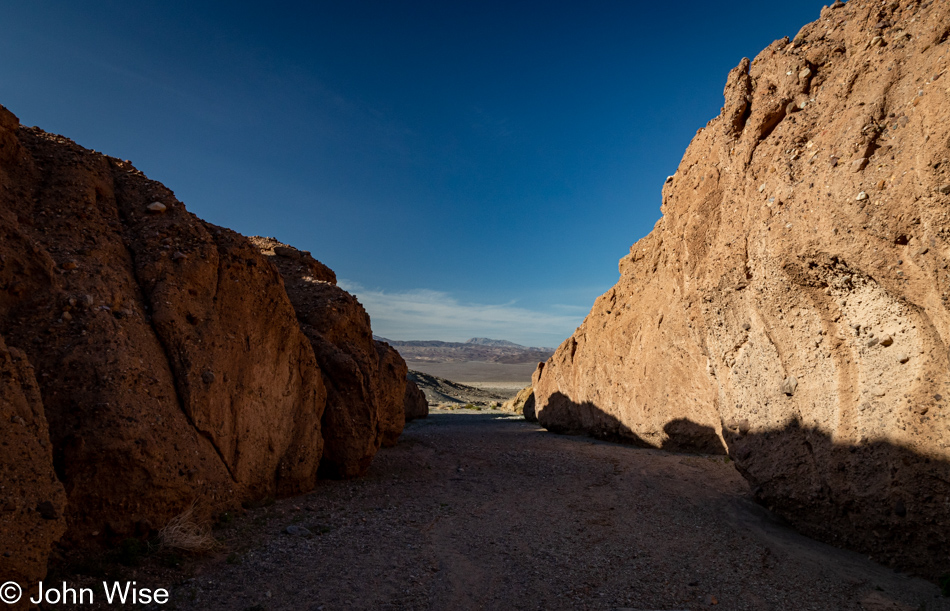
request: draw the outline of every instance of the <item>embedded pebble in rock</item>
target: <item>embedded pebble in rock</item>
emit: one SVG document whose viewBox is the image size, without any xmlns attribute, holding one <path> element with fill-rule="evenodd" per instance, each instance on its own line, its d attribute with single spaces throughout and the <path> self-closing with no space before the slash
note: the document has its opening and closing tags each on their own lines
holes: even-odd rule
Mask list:
<svg viewBox="0 0 950 611">
<path fill-rule="evenodd" d="M 172 254 L 172 259 L 176 261 L 186 259 L 187 255 L 179 251 L 175 251 L 173 255 Z"/>
<path fill-rule="evenodd" d="M 881 345 L 886 347 L 892 345 L 894 341 L 892 337 L 887 334 L 883 334 L 879 339 Z"/>
<path fill-rule="evenodd" d="M 856 200 L 859 201 L 866 200 L 869 196 L 863 191 L 862 191 L 857 195 Z"/>
<path fill-rule="evenodd" d="M 937 188 L 938 192 L 945 195 L 950 194 L 950 184 L 944 184 Z"/>
<path fill-rule="evenodd" d="M 855 160 L 851 162 L 851 172 L 858 172 L 864 169 L 868 162 L 868 158 L 861 158 Z"/>
<path fill-rule="evenodd" d="M 910 359 L 911 358 L 907 355 L 902 353 L 898 357 L 898 362 L 902 364 L 903 364 L 907 363 Z"/>
<path fill-rule="evenodd" d="M 790 376 L 784 380 L 781 385 L 781 391 L 785 394 L 792 397 L 795 393 L 798 386 L 798 379 L 794 376 Z"/>
<path fill-rule="evenodd" d="M 166 205 L 160 202 L 153 202 L 147 206 L 147 210 L 151 213 L 160 214 L 166 211 L 167 209 Z"/>
</svg>

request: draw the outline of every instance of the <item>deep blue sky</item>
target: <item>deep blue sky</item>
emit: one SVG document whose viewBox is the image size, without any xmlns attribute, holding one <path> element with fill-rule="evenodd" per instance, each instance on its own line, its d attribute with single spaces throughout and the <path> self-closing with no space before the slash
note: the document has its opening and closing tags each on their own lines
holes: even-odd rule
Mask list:
<svg viewBox="0 0 950 611">
<path fill-rule="evenodd" d="M 396 339 L 464 339 L 474 335 L 498 337 L 533 345 L 556 345 L 574 330 L 596 297 L 617 281 L 616 262 L 659 219 L 660 191 L 697 129 L 719 113 L 726 73 L 741 60 L 820 16 L 821 0 L 757 3 L 684 0 L 676 3 L 607 1 L 566 2 L 358 1 L 301 3 L 91 2 L 32 0 L 6 4 L 0 24 L 0 101 L 28 124 L 65 135 L 85 146 L 131 161 L 152 178 L 164 182 L 196 215 L 246 234 L 270 235 L 309 251 L 332 268 L 368 307 L 377 333 Z"/>
</svg>

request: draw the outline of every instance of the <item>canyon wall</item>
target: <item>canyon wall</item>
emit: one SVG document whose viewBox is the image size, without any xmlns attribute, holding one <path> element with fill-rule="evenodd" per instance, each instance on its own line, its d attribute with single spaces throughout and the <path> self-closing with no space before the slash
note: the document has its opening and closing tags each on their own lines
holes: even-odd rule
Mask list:
<svg viewBox="0 0 950 611">
<path fill-rule="evenodd" d="M 126 537 L 148 537 L 195 501 L 203 518 L 248 500 L 299 493 L 312 488 L 320 470 L 337 477 L 362 474 L 381 444 L 394 444 L 404 424 L 405 365 L 395 350 L 373 341 L 367 314 L 353 297 L 336 287 L 333 272 L 307 255 L 304 274 L 280 276 L 283 269 L 245 237 L 196 218 L 166 187 L 145 177 L 129 163 L 82 148 L 68 139 L 22 126 L 12 113 L 0 106 L 0 390 L 0 428 L 5 441 L 0 451 L 0 566 L 25 584 L 43 578 L 51 545 L 62 536 L 63 547 L 109 546 Z M 293 290 L 304 275 L 315 288 L 309 293 Z M 300 252 L 280 244 L 277 252 Z"/>
<path fill-rule="evenodd" d="M 350 478 L 364 474 L 380 446 L 393 446 L 405 423 L 404 403 L 408 370 L 404 360 L 388 343 L 374 340 L 368 314 L 356 298 L 337 286 L 335 274 L 305 251 L 301 251 L 272 238 L 255 236 L 250 239 L 276 266 L 283 278 L 286 290 L 294 306 L 301 328 L 310 341 L 321 369 L 328 395 L 324 421 L 325 448 L 320 472 L 330 477 Z"/>
<path fill-rule="evenodd" d="M 950 569 L 950 411 L 950 79 L 950 4 L 943 2 L 853 0 L 822 9 L 819 20 L 804 27 L 793 40 L 777 40 L 751 61 L 745 59 L 727 76 L 722 113 L 697 132 L 676 172 L 662 187 L 662 220 L 620 260 L 620 281 L 597 301 L 581 326 L 534 376 L 536 412 L 541 425 L 559 432 L 582 432 L 654 447 L 715 453 L 728 452 L 760 501 L 812 536 L 866 552 L 880 561 L 933 576 Z"/>
</svg>

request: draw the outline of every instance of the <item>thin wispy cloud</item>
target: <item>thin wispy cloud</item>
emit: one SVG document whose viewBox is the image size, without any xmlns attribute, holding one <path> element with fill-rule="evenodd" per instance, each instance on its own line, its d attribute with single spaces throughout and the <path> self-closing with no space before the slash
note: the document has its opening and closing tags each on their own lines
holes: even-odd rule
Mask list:
<svg viewBox="0 0 950 611">
<path fill-rule="evenodd" d="M 569 313 L 561 306 L 556 313 L 527 309 L 511 304 L 491 304 L 463 303 L 445 292 L 423 289 L 395 292 L 367 289 L 356 283 L 341 279 L 340 286 L 357 297 L 370 315 L 374 334 L 396 340 L 424 340 L 463 341 L 472 337 L 487 337 L 507 340 L 529 346 L 557 346 L 574 331 L 583 319 L 585 312 L 578 308 Z"/>
</svg>

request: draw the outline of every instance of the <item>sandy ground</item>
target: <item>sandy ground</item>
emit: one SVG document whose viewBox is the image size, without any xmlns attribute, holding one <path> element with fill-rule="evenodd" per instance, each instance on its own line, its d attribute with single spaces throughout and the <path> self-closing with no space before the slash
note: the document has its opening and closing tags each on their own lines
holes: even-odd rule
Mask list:
<svg viewBox="0 0 950 611">
<path fill-rule="evenodd" d="M 950 609 L 950 599 L 938 597 L 936 585 L 895 573 L 855 553 L 840 550 L 800 536 L 750 500 L 748 486 L 726 459 L 633 448 L 579 437 L 557 436 L 513 416 L 463 410 L 432 413 L 428 419 L 409 423 L 397 447 L 380 451 L 366 478 L 350 481 L 323 481 L 312 493 L 251 510 L 215 532 L 224 545 L 216 556 L 189 566 L 189 575 L 137 576 L 141 586 L 157 579 L 175 580 L 170 608 L 203 610 L 474 609 L 730 609 L 743 610 Z M 286 534 L 287 527 L 305 527 L 310 534 Z"/>
</svg>

